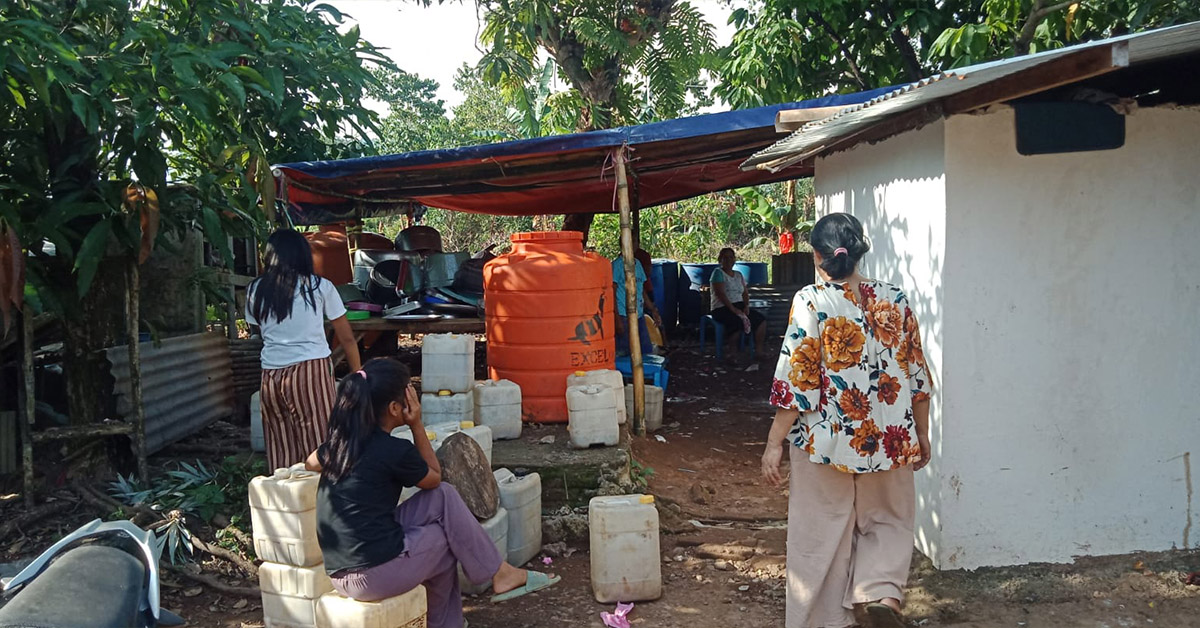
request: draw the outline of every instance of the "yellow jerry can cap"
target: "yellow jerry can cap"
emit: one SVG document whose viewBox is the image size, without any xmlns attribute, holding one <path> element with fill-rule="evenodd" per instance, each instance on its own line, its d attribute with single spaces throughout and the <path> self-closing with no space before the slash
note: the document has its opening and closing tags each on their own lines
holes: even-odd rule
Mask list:
<svg viewBox="0 0 1200 628">
<path fill-rule="evenodd" d="M 638 501 L 642 504 L 651 504 L 655 502 L 655 499 L 653 495 L 641 495 Z"/>
<path fill-rule="evenodd" d="M 440 396 L 450 396 L 454 393 L 447 389 L 443 389 L 438 391 L 437 395 Z"/>
<path fill-rule="evenodd" d="M 470 429 L 475 427 L 475 423 L 472 421 L 460 421 L 460 429 Z"/>
<path fill-rule="evenodd" d="M 436 440 L 437 434 L 432 430 L 426 430 L 425 432 L 428 439 L 428 440 L 432 441 Z"/>
<path fill-rule="evenodd" d="M 582 377 L 586 375 L 586 371 L 581 370 L 577 370 L 574 374 L 578 377 Z"/>
</svg>

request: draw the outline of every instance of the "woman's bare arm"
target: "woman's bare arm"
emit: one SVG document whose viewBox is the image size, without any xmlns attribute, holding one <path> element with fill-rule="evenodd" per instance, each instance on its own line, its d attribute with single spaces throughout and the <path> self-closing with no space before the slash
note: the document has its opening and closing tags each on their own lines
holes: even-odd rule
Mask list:
<svg viewBox="0 0 1200 628">
<path fill-rule="evenodd" d="M 360 370 L 362 366 L 361 359 L 356 339 L 345 315 L 331 321 L 332 326 L 339 344 L 343 348 L 347 362 L 352 372 Z"/>
</svg>

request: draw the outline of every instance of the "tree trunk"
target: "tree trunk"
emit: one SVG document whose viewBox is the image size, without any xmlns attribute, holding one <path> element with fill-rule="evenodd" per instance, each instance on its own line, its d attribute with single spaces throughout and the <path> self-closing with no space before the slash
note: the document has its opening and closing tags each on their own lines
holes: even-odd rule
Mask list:
<svg viewBox="0 0 1200 628">
<path fill-rule="evenodd" d="M 107 260 L 99 264 L 90 291 L 84 296 L 64 305 L 68 311 L 63 320 L 64 336 L 63 364 L 67 385 L 68 414 L 72 425 L 94 424 L 103 419 L 115 416 L 115 400 L 112 395 L 113 382 L 103 351 L 107 348 L 122 343 L 125 320 L 125 297 L 126 275 L 124 265 Z M 74 286 L 76 277 L 64 268 L 58 268 L 56 273 L 63 285 Z"/>
<path fill-rule="evenodd" d="M 807 13 L 808 17 L 822 28 L 839 49 L 851 75 L 857 84 L 859 89 L 865 91 L 871 89 L 857 63 L 854 53 L 847 44 L 841 34 L 837 33 L 829 22 L 823 18 L 819 12 L 810 9 Z"/>
<path fill-rule="evenodd" d="M 911 82 L 916 82 L 923 78 L 925 74 L 920 62 L 919 57 L 908 37 L 897 22 L 894 10 L 889 2 L 884 2 L 883 6 L 890 38 L 899 53 L 904 66 L 907 80 Z"/>
</svg>

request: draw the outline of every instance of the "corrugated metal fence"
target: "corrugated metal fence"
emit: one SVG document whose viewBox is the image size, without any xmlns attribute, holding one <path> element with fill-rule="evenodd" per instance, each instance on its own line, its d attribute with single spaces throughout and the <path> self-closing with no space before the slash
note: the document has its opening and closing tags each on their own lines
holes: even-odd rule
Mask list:
<svg viewBox="0 0 1200 628">
<path fill-rule="evenodd" d="M 146 419 L 146 444 L 148 455 L 158 451 L 170 444 L 195 433 L 214 421 L 230 417 L 233 412 L 234 393 L 229 341 L 220 333 L 203 333 L 164 339 L 158 347 L 149 342 L 140 344 L 143 399 Z M 117 412 L 132 421 L 131 389 L 127 346 L 107 348 L 106 353 L 114 380 L 114 393 L 117 397 Z"/>
<path fill-rule="evenodd" d="M 228 340 L 232 362 L 234 392 L 238 402 L 248 402 L 252 394 L 260 389 L 261 376 L 260 359 L 263 342 L 260 338 Z"/>
</svg>

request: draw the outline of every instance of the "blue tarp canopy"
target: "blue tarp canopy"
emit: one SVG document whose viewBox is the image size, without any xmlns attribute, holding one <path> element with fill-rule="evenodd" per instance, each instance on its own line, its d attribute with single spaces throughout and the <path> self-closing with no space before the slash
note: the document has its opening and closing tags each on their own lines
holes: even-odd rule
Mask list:
<svg viewBox="0 0 1200 628">
<path fill-rule="evenodd" d="M 862 103 L 893 89 L 887 88 L 854 94 L 829 96 L 818 99 L 582 133 L 465 147 L 331 161 L 281 164 L 274 167 L 279 197 L 285 202 L 290 220 L 297 225 L 327 224 L 352 218 L 394 214 L 417 205 L 491 215 L 530 215 L 616 212 L 611 155 L 616 148 L 628 146 L 631 201 L 635 207 L 651 207 L 716 191 L 773 182 L 812 174 L 799 167 L 780 173 L 739 170 L 739 164 L 754 153 L 776 143 L 775 116 L 780 110 L 847 106 Z"/>
</svg>

